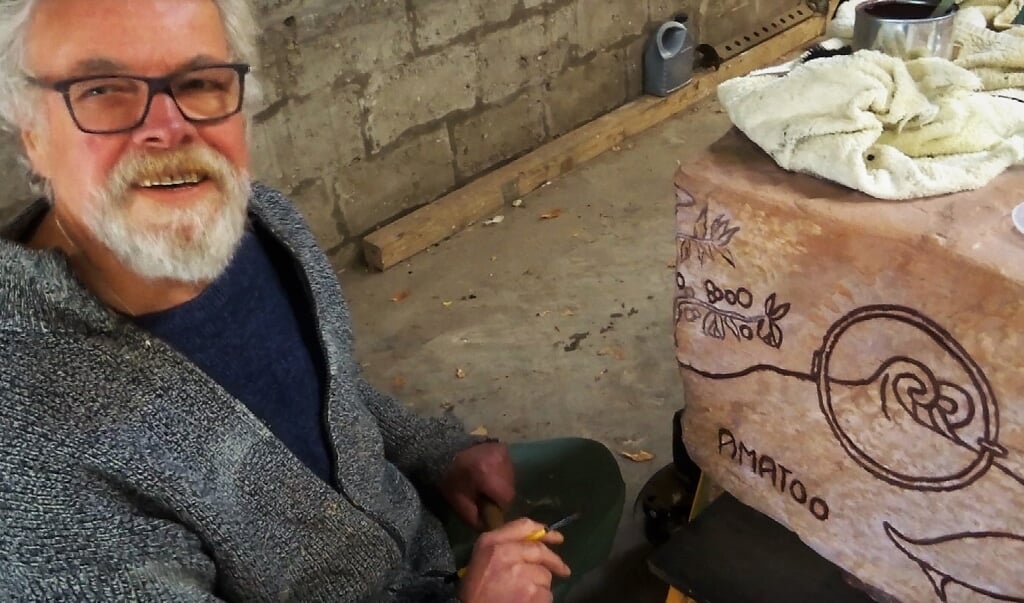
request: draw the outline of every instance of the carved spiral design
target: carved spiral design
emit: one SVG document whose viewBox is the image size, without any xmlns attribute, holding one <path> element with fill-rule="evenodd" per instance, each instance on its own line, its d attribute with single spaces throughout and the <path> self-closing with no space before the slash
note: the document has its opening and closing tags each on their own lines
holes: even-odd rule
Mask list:
<svg viewBox="0 0 1024 603">
<path fill-rule="evenodd" d="M 880 395 L 887 417 L 890 403 L 899 403 L 920 424 L 961 444 L 969 445 L 957 435 L 957 430 L 970 425 L 975 415 L 975 404 L 971 395 L 963 388 L 954 384 L 938 380 L 932 370 L 918 360 L 903 357 L 892 359 L 884 365 L 878 377 L 871 379 L 880 383 Z"/>
<path fill-rule="evenodd" d="M 850 313 L 835 323 L 826 335 L 821 349 L 816 353 L 812 370 L 817 379 L 820 406 L 835 436 L 850 457 L 876 478 L 905 489 L 935 491 L 949 491 L 967 487 L 988 471 L 1001 448 L 998 444 L 998 410 L 992 389 L 983 371 L 951 335 L 935 322 L 912 309 L 896 306 L 867 306 Z M 974 458 L 966 466 L 937 475 L 918 475 L 902 473 L 886 465 L 860 446 L 855 438 L 844 430 L 833 405 L 832 388 L 833 384 L 870 387 L 880 394 L 883 412 L 888 419 L 901 407 L 919 424 L 949 439 L 951 443 L 974 452 Z M 839 381 L 830 374 L 833 353 L 842 336 L 853 326 L 870 321 L 896 321 L 921 331 L 945 351 L 949 362 L 958 366 L 965 377 L 963 385 L 941 380 L 930 367 L 915 359 L 903 356 L 889 358 L 870 378 L 860 381 Z"/>
</svg>

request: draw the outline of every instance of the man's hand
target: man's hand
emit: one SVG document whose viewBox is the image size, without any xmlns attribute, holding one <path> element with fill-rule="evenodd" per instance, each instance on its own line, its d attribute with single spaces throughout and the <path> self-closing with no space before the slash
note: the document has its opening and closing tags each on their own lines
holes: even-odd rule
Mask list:
<svg viewBox="0 0 1024 603">
<path fill-rule="evenodd" d="M 441 493 L 461 519 L 478 530 L 483 528 L 479 507 L 481 500 L 489 499 L 503 509 L 509 507 L 515 496 L 514 470 L 506 445 L 499 443 L 485 443 L 473 446 L 457 454 L 444 476 L 440 486 Z"/>
<path fill-rule="evenodd" d="M 539 541 L 527 543 L 526 538 L 537 531 L 544 529 L 544 525 L 524 518 L 482 535 L 477 540 L 471 560 L 461 584 L 459 595 L 461 603 L 550 603 L 553 598 L 551 587 L 553 576 L 568 577 L 571 569 L 546 545 L 562 543 L 563 537 L 557 532 L 549 532 Z"/>
</svg>

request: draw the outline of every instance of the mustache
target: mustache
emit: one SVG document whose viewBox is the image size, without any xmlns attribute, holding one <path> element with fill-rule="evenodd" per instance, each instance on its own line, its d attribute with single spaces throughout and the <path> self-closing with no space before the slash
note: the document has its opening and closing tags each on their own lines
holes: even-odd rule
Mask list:
<svg viewBox="0 0 1024 603">
<path fill-rule="evenodd" d="M 179 179 L 186 176 L 212 181 L 222 192 L 230 180 L 240 175 L 234 166 L 221 154 L 207 147 L 199 146 L 191 146 L 165 151 L 132 151 L 120 159 L 114 167 L 108 179 L 108 189 L 120 196 L 144 182 L 159 182 L 164 180 Z"/>
</svg>

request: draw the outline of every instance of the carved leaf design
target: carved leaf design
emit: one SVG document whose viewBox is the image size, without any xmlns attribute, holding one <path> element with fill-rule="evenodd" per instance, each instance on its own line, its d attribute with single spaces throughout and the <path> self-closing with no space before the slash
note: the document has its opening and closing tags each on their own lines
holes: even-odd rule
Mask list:
<svg viewBox="0 0 1024 603">
<path fill-rule="evenodd" d="M 697 219 L 694 226 L 694 237 L 700 240 L 706 239 L 708 228 L 707 219 L 708 209 L 706 205 L 702 210 Z"/>
<path fill-rule="evenodd" d="M 698 242 L 696 245 L 698 252 L 698 259 L 702 266 L 706 259 L 710 259 L 712 254 L 708 247 L 706 243 L 702 242 Z"/>
<path fill-rule="evenodd" d="M 791 304 L 786 303 L 774 308 L 771 317 L 774 321 L 779 321 L 787 315 L 791 308 Z"/>
<path fill-rule="evenodd" d="M 782 346 L 784 336 L 780 327 L 770 320 L 760 322 L 758 328 L 758 332 L 759 338 L 771 347 L 778 349 Z"/>
<path fill-rule="evenodd" d="M 728 220 L 723 213 L 716 217 L 712 223 L 709 238 L 710 240 L 717 241 L 721 233 L 727 228 Z"/>
<path fill-rule="evenodd" d="M 703 330 L 707 335 L 716 339 L 723 340 L 725 339 L 725 331 L 722 323 L 721 316 L 713 312 L 709 312 L 705 317 L 703 324 Z"/>
<path fill-rule="evenodd" d="M 727 246 L 735 235 L 737 233 L 740 231 L 740 227 L 735 227 L 724 230 L 722 234 L 715 239 L 717 244 L 721 247 Z M 726 225 L 728 225 L 728 221 L 726 221 Z"/>
<path fill-rule="evenodd" d="M 740 330 L 734 318 L 730 317 L 724 317 L 723 321 L 725 325 L 735 336 L 737 340 L 741 340 Z"/>
<path fill-rule="evenodd" d="M 732 252 L 728 249 L 723 248 L 719 247 L 721 248 L 717 248 L 718 253 L 730 266 L 735 267 L 735 263 L 734 258 Z"/>
</svg>

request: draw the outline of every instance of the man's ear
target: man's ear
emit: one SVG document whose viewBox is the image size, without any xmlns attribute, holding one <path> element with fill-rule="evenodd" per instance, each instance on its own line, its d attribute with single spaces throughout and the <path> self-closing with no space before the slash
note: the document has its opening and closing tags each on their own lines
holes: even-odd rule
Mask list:
<svg viewBox="0 0 1024 603">
<path fill-rule="evenodd" d="M 37 175 L 47 179 L 49 178 L 49 159 L 47 146 L 44 141 L 40 140 L 41 133 L 39 130 L 21 129 L 21 139 L 23 144 L 33 172 Z"/>
</svg>

